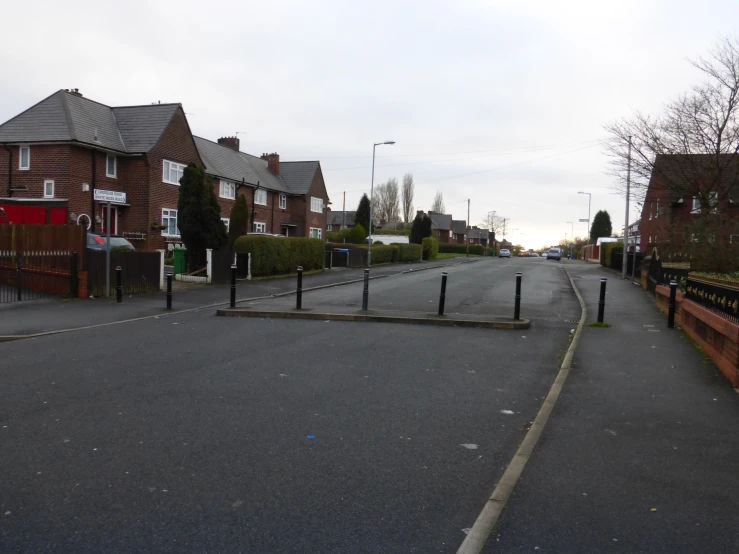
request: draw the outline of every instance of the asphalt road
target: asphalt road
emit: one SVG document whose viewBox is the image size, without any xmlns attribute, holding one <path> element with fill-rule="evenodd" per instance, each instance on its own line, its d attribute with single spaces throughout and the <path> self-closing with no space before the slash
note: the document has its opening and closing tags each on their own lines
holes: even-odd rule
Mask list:
<svg viewBox="0 0 739 554">
<path fill-rule="evenodd" d="M 535 320 L 526 332 L 378 324 L 221 318 L 199 312 L 0 344 L 0 474 L 0 552 L 137 552 L 362 553 L 455 552 L 504 470 L 549 389 L 567 345 L 567 334 L 580 310 L 559 263 L 536 260 L 483 260 L 451 269 L 448 308 L 455 310 L 512 309 L 512 277 L 518 269 L 524 271 L 524 315 Z M 432 271 L 372 281 L 372 303 L 401 302 L 413 308 L 427 305 L 440 278 Z M 352 291 L 330 288 L 333 298 Z"/>
</svg>

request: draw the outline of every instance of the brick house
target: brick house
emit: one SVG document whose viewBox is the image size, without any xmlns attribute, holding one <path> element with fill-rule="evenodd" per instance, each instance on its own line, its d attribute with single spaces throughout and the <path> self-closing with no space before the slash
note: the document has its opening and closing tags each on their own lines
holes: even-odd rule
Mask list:
<svg viewBox="0 0 739 554">
<path fill-rule="evenodd" d="M 430 211 L 427 213 L 431 220 L 432 224 L 431 228 L 432 236 L 436 237 L 441 243 L 449 243 L 451 238 L 452 230 L 452 215 L 448 214 L 441 214 Z"/>
<path fill-rule="evenodd" d="M 89 221 L 90 232 L 104 232 L 107 218 L 106 205 L 94 200 L 93 191 L 99 189 L 126 192 L 126 202 L 111 205 L 111 232 L 125 236 L 139 249 L 153 250 L 166 247 L 167 232 L 156 227 L 163 223 L 176 230 L 176 219 L 172 220 L 170 211 L 176 212 L 181 172 L 189 162 L 203 167 L 181 104 L 161 104 L 138 106 L 110 107 L 83 97 L 77 89 L 58 91 L 0 126 L 0 203 L 12 223 L 59 223 Z"/>
<path fill-rule="evenodd" d="M 479 244 L 484 246 L 488 246 L 490 231 L 486 229 L 481 229 L 475 226 L 468 229 L 468 237 L 471 244 Z"/>
<path fill-rule="evenodd" d="M 189 162 L 206 169 L 212 178 L 224 219 L 228 220 L 237 188 L 243 190 L 254 213 L 254 230 L 302 236 L 323 236 L 328 199 L 319 161 L 281 163 L 277 154 L 264 155 L 262 159 L 238 152 L 238 138 L 224 138 L 221 145 L 193 137 L 181 104 L 158 104 L 138 106 L 110 107 L 83 97 L 77 89 L 58 91 L 0 126 L 0 206 L 11 223 L 86 223 L 92 232 L 105 232 L 107 217 L 107 205 L 94 200 L 94 189 L 126 192 L 126 202 L 111 205 L 111 232 L 126 237 L 140 250 L 157 250 L 179 240 L 177 217 L 179 180 Z"/>
<path fill-rule="evenodd" d="M 656 159 L 646 194 L 639 223 L 640 251 L 650 255 L 655 246 L 661 245 L 677 251 L 687 243 L 698 240 L 690 230 L 691 226 L 700 219 L 705 210 L 720 211 L 725 217 L 725 223 L 720 230 L 714 240 L 733 243 L 739 239 L 739 159 L 730 155 L 720 157 L 721 171 L 716 171 L 715 156 L 699 155 L 686 156 L 680 155 L 659 155 Z"/>
<path fill-rule="evenodd" d="M 465 220 L 452 220 L 452 242 L 459 244 L 464 244 L 466 236 L 467 230 L 467 225 Z"/>
<path fill-rule="evenodd" d="M 344 228 L 349 228 L 354 226 L 355 224 L 356 211 L 329 211 L 327 214 L 327 231 L 337 232 Z"/>
<path fill-rule="evenodd" d="M 251 222 L 250 232 L 262 232 L 289 236 L 310 237 L 324 239 L 329 200 L 319 161 L 280 162 L 278 153 L 267 154 L 257 157 L 240 151 L 239 139 L 235 137 L 221 137 L 217 143 L 195 136 L 194 140 L 207 173 L 212 179 L 215 192 L 221 207 L 221 216 L 228 227 L 231 211 L 237 195 L 242 194 L 246 196 Z"/>
</svg>

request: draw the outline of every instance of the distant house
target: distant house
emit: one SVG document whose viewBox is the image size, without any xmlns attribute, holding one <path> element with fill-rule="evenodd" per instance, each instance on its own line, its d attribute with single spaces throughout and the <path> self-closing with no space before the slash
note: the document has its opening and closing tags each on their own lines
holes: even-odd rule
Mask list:
<svg viewBox="0 0 739 554">
<path fill-rule="evenodd" d="M 207 173 L 212 179 L 215 192 L 221 205 L 221 216 L 228 228 L 231 209 L 239 193 L 246 196 L 250 217 L 249 232 L 262 232 L 302 237 L 324 238 L 328 197 L 319 161 L 281 162 L 278 153 L 264 154 L 258 157 L 239 151 L 239 138 L 233 137 L 222 137 L 216 143 L 200 137 L 193 137 Z"/>
<path fill-rule="evenodd" d="M 431 220 L 432 224 L 431 228 L 432 236 L 436 237 L 441 242 L 446 243 L 450 242 L 452 231 L 452 215 L 448 214 L 440 214 L 430 211 L 427 213 Z"/>
<path fill-rule="evenodd" d="M 472 227 L 468 229 L 468 238 L 471 244 L 479 244 L 484 246 L 488 246 L 489 241 L 490 237 L 490 232 L 486 229 L 480 229 L 476 226 L 472 226 Z"/>
<path fill-rule="evenodd" d="M 331 231 L 335 232 L 339 231 L 343 228 L 349 228 L 354 226 L 355 224 L 356 211 L 327 211 L 327 231 Z"/>
<path fill-rule="evenodd" d="M 452 220 L 452 231 L 453 235 L 452 242 L 460 244 L 464 244 L 466 236 L 467 229 L 467 225 L 465 220 Z"/>
<path fill-rule="evenodd" d="M 656 245 L 664 244 L 676 250 L 686 243 L 699 240 L 688 229 L 694 222 L 698 221 L 705 210 L 720 211 L 725 221 L 713 240 L 727 245 L 739 241 L 739 157 L 732 155 L 723 155 L 719 157 L 704 155 L 660 155 L 656 158 L 643 205 L 639 227 L 640 251 L 649 255 Z"/>
</svg>

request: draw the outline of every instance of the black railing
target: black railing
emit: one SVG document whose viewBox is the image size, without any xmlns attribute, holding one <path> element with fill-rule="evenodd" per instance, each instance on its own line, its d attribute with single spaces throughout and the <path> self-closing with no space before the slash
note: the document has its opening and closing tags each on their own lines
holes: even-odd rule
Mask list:
<svg viewBox="0 0 739 554">
<path fill-rule="evenodd" d="M 687 298 L 725 317 L 735 323 L 739 323 L 739 288 L 732 287 L 710 282 L 711 281 L 695 277 L 688 277 L 686 285 L 686 294 Z"/>
<path fill-rule="evenodd" d="M 38 299 L 47 296 L 70 296 L 73 291 L 73 257 L 71 252 L 20 252 L 0 251 L 0 303 L 5 303 Z"/>
</svg>

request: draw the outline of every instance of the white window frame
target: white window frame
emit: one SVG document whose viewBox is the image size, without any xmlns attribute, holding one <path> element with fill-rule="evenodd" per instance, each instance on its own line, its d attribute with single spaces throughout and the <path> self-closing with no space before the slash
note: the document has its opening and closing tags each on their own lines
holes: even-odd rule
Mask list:
<svg viewBox="0 0 739 554">
<path fill-rule="evenodd" d="M 162 230 L 162 236 L 167 237 L 180 237 L 178 225 L 178 210 L 174 209 L 162 208 L 162 225 L 165 225 L 165 213 L 166 211 L 167 224 L 166 222 L 167 228 Z M 174 213 L 174 217 L 175 223 L 176 234 L 169 234 L 169 222 L 172 217 L 172 213 Z"/>
<path fill-rule="evenodd" d="M 311 197 L 311 209 L 310 207 L 311 212 L 318 213 L 323 213 L 323 199 L 318 197 Z"/>
<path fill-rule="evenodd" d="M 309 238 L 313 238 L 322 239 L 322 230 L 319 228 L 310 227 L 309 232 Z M 317 236 L 313 236 L 313 235 L 314 230 L 315 231 Z"/>
<path fill-rule="evenodd" d="M 27 146 L 19 146 L 19 170 L 30 170 L 30 146 L 26 145 Z M 24 149 L 27 153 L 27 163 L 24 167 L 22 163 L 23 159 L 23 153 Z"/>
<path fill-rule="evenodd" d="M 117 156 L 110 154 L 106 154 L 106 177 L 117 178 Z M 111 158 L 113 161 L 113 173 L 109 172 L 109 167 Z"/>
<path fill-rule="evenodd" d="M 695 243 L 699 243 L 699 235 L 695 234 L 696 233 L 691 233 L 691 242 Z"/>
<path fill-rule="evenodd" d="M 718 192 L 716 191 L 711 191 L 713 192 L 709 192 L 709 197 L 710 213 L 714 214 L 717 213 L 718 209 Z"/>
<path fill-rule="evenodd" d="M 268 206 L 268 197 L 266 189 L 256 189 L 254 193 L 254 204 L 259 205 Z M 259 200 L 263 197 L 263 202 Z"/>
<path fill-rule="evenodd" d="M 221 218 L 221 220 L 224 224 L 226 228 L 227 233 L 228 232 L 230 227 L 230 218 Z"/>
<path fill-rule="evenodd" d="M 49 179 L 45 179 L 47 180 L 44 180 L 43 197 L 46 198 L 54 198 L 55 190 L 55 184 L 54 180 Z M 47 185 L 51 185 L 51 194 L 47 194 Z"/>
<path fill-rule="evenodd" d="M 235 200 L 236 196 L 236 184 L 232 182 L 225 180 L 221 179 L 220 184 L 219 197 L 226 199 Z"/>
<path fill-rule="evenodd" d="M 701 201 L 699 197 L 695 196 L 694 196 L 692 200 L 692 205 L 691 214 L 700 214 L 701 212 Z"/>
<path fill-rule="evenodd" d="M 256 222 L 256 220 L 253 224 L 253 228 L 252 232 L 255 233 L 266 233 L 266 223 L 264 222 Z"/>
<path fill-rule="evenodd" d="M 287 203 L 287 199 L 286 194 L 280 194 L 279 197 L 279 208 L 282 209 L 286 209 Z"/>
<path fill-rule="evenodd" d="M 163 160 L 162 164 L 163 168 L 162 179 L 164 183 L 180 186 L 179 179 L 173 181 L 170 179 L 172 170 L 174 170 L 178 173 L 183 174 L 187 165 L 167 160 Z"/>
</svg>

